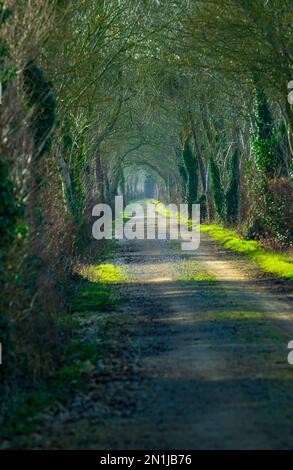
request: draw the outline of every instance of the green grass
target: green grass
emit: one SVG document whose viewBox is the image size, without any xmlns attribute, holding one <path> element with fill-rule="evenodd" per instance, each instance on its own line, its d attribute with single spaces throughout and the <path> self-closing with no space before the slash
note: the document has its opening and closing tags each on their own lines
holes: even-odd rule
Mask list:
<svg viewBox="0 0 293 470">
<path fill-rule="evenodd" d="M 111 263 L 102 263 L 98 265 L 91 265 L 85 266 L 80 269 L 80 273 L 81 277 L 88 280 L 92 282 L 105 283 L 119 283 L 127 281 L 127 277 L 122 267 Z"/>
<path fill-rule="evenodd" d="M 275 252 L 268 251 L 263 248 L 258 241 L 245 240 L 239 237 L 235 231 L 216 225 L 201 225 L 201 231 L 210 234 L 212 238 L 221 243 L 224 247 L 246 255 L 251 259 L 258 263 L 259 267 L 265 272 L 270 273 L 278 277 L 293 280 L 293 260 L 287 255 Z"/>
<path fill-rule="evenodd" d="M 92 283 L 87 283 L 82 290 L 82 291 L 75 296 L 72 301 L 72 307 L 74 311 L 91 311 L 106 310 L 114 306 L 117 302 L 113 290 L 110 286 L 104 284 Z"/>
<path fill-rule="evenodd" d="M 73 298 L 72 305 L 74 311 L 99 311 L 108 310 L 117 304 L 117 300 L 112 284 L 124 283 L 128 281 L 125 271 L 122 267 L 111 263 L 101 263 L 99 264 L 85 265 L 79 268 L 79 274 L 82 279 L 86 281 L 82 290 Z"/>
<path fill-rule="evenodd" d="M 176 265 L 176 271 L 178 272 L 177 279 L 183 281 L 192 281 L 205 282 L 209 284 L 214 284 L 216 281 L 216 277 L 210 273 L 193 261 L 184 261 L 186 262 L 181 262 Z"/>
</svg>

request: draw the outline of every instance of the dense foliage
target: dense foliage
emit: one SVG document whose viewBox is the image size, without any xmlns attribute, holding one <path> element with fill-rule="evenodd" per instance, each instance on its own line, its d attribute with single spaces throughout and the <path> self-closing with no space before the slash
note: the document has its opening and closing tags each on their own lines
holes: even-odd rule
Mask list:
<svg viewBox="0 0 293 470">
<path fill-rule="evenodd" d="M 41 156 L 50 152 L 52 144 L 52 134 L 55 124 L 55 119 L 56 103 L 50 83 L 45 79 L 44 74 L 40 67 L 32 61 L 25 65 L 23 75 L 24 89 L 29 110 L 29 120 L 35 148 L 35 158 L 40 158 Z"/>
</svg>

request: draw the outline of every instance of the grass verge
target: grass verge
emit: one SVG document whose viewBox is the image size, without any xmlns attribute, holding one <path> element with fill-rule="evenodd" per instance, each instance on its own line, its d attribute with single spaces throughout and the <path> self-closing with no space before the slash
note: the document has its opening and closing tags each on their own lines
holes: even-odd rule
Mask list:
<svg viewBox="0 0 293 470">
<path fill-rule="evenodd" d="M 239 237 L 235 231 L 216 225 L 201 225 L 201 231 L 209 234 L 214 239 L 222 244 L 226 248 L 244 254 L 249 258 L 256 262 L 263 271 L 284 279 L 293 280 L 293 260 L 287 255 L 271 251 L 265 250 L 258 241 L 245 240 Z"/>
</svg>

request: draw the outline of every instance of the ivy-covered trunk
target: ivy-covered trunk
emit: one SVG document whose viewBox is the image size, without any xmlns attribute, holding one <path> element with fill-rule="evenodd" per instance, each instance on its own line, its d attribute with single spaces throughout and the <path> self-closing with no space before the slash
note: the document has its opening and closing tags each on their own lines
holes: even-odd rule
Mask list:
<svg viewBox="0 0 293 470">
<path fill-rule="evenodd" d="M 192 204 L 195 204 L 197 202 L 198 186 L 198 161 L 195 155 L 194 151 L 194 147 L 192 141 L 192 137 L 188 136 L 185 141 L 182 156 L 183 160 L 187 178 L 186 185 L 186 202 L 188 206 L 188 211 L 189 217 L 192 217 Z"/>
</svg>

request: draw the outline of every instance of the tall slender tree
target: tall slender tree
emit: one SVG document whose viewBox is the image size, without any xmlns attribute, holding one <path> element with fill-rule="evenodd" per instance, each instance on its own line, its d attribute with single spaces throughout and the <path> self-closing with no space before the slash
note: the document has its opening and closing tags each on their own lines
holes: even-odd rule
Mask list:
<svg viewBox="0 0 293 470">
<path fill-rule="evenodd" d="M 192 204 L 196 203 L 197 199 L 198 189 L 198 161 L 195 155 L 194 151 L 194 147 L 191 136 L 188 136 L 185 141 L 182 155 L 185 169 L 187 177 L 186 186 L 186 201 L 188 205 L 188 211 L 190 218 L 192 214 Z"/>
</svg>

